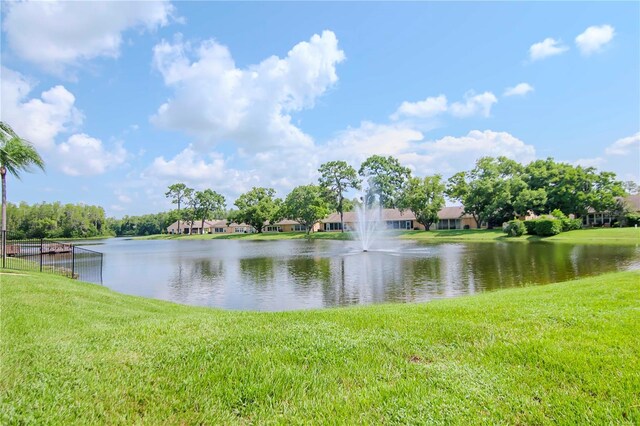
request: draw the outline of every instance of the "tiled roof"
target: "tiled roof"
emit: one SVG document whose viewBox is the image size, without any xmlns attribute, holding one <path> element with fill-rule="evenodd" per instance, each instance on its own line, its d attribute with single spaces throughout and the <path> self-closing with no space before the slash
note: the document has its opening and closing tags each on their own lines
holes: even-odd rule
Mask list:
<svg viewBox="0 0 640 426">
<path fill-rule="evenodd" d="M 399 209 L 383 209 L 381 213 L 381 219 L 385 221 L 406 220 L 415 220 L 416 218 L 414 214 L 409 210 L 400 211 Z M 462 217 L 463 210 L 464 210 L 462 206 L 455 206 L 451 207 L 445 207 L 439 211 L 438 215 L 440 219 L 456 219 Z M 358 221 L 356 212 L 344 212 L 343 219 L 345 223 L 353 223 Z M 320 222 L 325 223 L 336 223 L 340 222 L 340 217 L 339 213 L 335 212 Z"/>
</svg>

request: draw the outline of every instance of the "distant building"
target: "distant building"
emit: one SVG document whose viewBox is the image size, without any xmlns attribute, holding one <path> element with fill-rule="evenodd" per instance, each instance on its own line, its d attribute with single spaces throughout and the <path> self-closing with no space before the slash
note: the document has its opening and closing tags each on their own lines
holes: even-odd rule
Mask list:
<svg viewBox="0 0 640 426">
<path fill-rule="evenodd" d="M 477 228 L 476 223 L 472 216 L 463 214 L 463 207 L 459 206 L 453 207 L 445 207 L 438 212 L 439 221 L 431 225 L 430 230 L 443 229 L 472 229 Z M 425 230 L 424 225 L 418 223 L 414 214 L 409 210 L 400 211 L 399 209 L 381 209 L 381 220 L 385 225 L 387 229 L 410 230 Z M 340 217 L 339 213 L 333 213 L 321 221 L 321 229 L 325 231 L 341 231 Z M 355 230 L 358 219 L 356 212 L 344 212 L 343 218 L 345 231 Z"/>
<path fill-rule="evenodd" d="M 195 221 L 193 222 L 193 226 L 191 229 L 189 221 L 180 221 L 180 233 L 183 234 L 188 235 L 192 232 L 194 234 L 212 234 L 235 233 L 250 233 L 255 231 L 250 225 L 233 223 L 227 225 L 227 221 L 223 219 L 224 220 L 204 220 L 204 227 L 201 220 Z M 178 234 L 178 220 L 170 225 L 167 229 L 168 234 Z"/>
<path fill-rule="evenodd" d="M 597 212 L 593 209 L 590 208 L 587 214 L 583 216 L 583 225 L 588 227 L 593 226 L 610 226 L 615 220 L 619 219 L 617 212 Z M 618 200 L 625 205 L 626 210 L 637 213 L 640 213 L 640 194 L 636 194 L 623 197 L 617 197 Z"/>
</svg>

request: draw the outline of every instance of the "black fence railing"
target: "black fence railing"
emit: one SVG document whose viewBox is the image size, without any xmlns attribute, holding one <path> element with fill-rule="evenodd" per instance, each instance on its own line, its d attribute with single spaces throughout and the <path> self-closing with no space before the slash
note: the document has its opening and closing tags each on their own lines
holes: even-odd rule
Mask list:
<svg viewBox="0 0 640 426">
<path fill-rule="evenodd" d="M 102 284 L 103 254 L 98 252 L 80 247 L 68 242 L 62 242 L 46 239 L 13 239 L 11 233 L 3 232 L 0 247 L 0 267 L 9 269 L 37 271 L 52 273 L 83 281 Z"/>
</svg>

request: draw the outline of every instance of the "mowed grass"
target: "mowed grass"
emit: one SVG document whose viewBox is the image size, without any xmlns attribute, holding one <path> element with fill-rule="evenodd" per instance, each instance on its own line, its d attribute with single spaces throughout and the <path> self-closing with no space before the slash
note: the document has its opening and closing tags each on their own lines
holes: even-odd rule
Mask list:
<svg viewBox="0 0 640 426">
<path fill-rule="evenodd" d="M 525 235 L 518 237 L 509 237 L 500 229 L 484 230 L 486 229 L 429 231 L 406 231 L 401 234 L 400 238 L 431 242 L 457 241 L 462 242 L 490 242 L 501 241 L 524 242 L 549 242 L 583 244 L 632 245 L 640 244 L 640 228 L 627 227 L 625 228 L 594 228 L 577 230 L 565 232 L 549 237 L 544 237 Z"/>
<path fill-rule="evenodd" d="M 493 242 L 500 241 L 523 242 L 536 242 L 540 241 L 583 244 L 596 244 L 621 245 L 640 244 L 640 228 L 598 228 L 578 230 L 565 232 L 555 236 L 542 238 L 537 236 L 524 235 L 520 237 L 509 237 L 500 229 L 485 230 L 487 229 L 421 231 L 387 231 L 387 236 L 426 242 Z M 231 239 L 250 240 L 272 240 L 303 239 L 308 236 L 303 232 L 285 232 L 279 233 L 244 234 L 232 234 L 174 235 L 164 234 L 133 238 L 138 239 L 167 239 L 190 240 Z M 316 232 L 309 235 L 310 239 L 350 240 L 357 238 L 353 232 Z"/>
<path fill-rule="evenodd" d="M 421 304 L 389 305 L 278 313 L 235 312 L 185 306 L 119 294 L 105 288 L 44 274 L 0 274 L 1 424 L 274 424 L 640 424 L 640 273 L 623 272 L 562 283 L 500 291 Z"/>
</svg>

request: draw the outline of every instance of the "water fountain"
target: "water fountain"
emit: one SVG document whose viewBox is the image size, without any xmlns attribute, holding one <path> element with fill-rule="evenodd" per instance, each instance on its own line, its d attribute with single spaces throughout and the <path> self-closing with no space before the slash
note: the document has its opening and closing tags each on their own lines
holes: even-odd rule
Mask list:
<svg viewBox="0 0 640 426">
<path fill-rule="evenodd" d="M 382 211 L 380 207 L 377 203 L 367 207 L 366 203 L 363 203 L 356 207 L 356 215 L 357 221 L 355 224 L 355 232 L 357 239 L 361 244 L 362 251 L 366 252 L 370 250 L 374 241 L 380 236 L 384 229 L 382 225 Z"/>
</svg>

